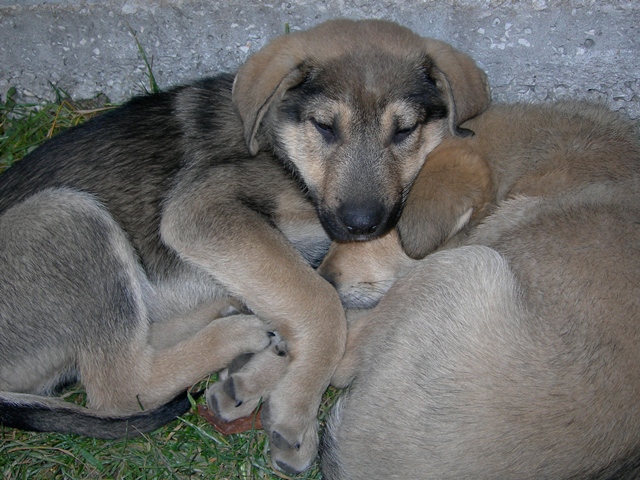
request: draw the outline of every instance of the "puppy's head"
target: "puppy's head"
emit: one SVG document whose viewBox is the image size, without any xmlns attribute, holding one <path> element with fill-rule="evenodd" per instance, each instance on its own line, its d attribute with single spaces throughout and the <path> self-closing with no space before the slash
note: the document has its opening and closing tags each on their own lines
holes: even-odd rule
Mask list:
<svg viewBox="0 0 640 480">
<path fill-rule="evenodd" d="M 262 146 L 268 145 L 297 173 L 315 204 L 321 221 L 328 234 L 335 240 L 367 240 L 383 234 L 393 228 L 399 218 L 406 193 L 427 155 L 447 132 L 460 136 L 459 124 L 484 110 L 490 101 L 485 75 L 470 58 L 442 42 L 423 38 L 394 23 L 374 20 L 360 21 L 336 20 L 324 23 L 310 30 L 280 37 L 252 56 L 238 72 L 234 86 L 233 98 L 244 124 L 246 142 L 251 153 L 256 154 Z"/>
</svg>

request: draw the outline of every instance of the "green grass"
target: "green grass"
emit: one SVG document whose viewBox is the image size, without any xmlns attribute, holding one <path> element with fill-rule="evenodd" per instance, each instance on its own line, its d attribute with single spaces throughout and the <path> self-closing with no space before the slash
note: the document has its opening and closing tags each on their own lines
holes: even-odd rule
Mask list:
<svg viewBox="0 0 640 480">
<path fill-rule="evenodd" d="M 193 411 L 162 428 L 140 437 L 118 440 L 102 440 L 64 434 L 27 432 L 0 426 L 0 474 L 5 480 L 34 478 L 47 479 L 187 479 L 195 478 L 226 479 L 275 479 L 280 478 L 321 479 L 317 464 L 299 476 L 289 477 L 275 472 L 270 465 L 267 436 L 261 429 L 239 434 L 225 436 L 218 433 L 203 419 Z M 320 415 L 321 424 L 336 397 L 336 390 L 330 389 L 325 396 Z M 73 397 L 82 396 L 82 391 L 75 391 Z"/>
<path fill-rule="evenodd" d="M 55 90 L 57 101 L 38 104 L 24 104 L 14 101 L 15 89 L 10 89 L 7 94 L 7 98 L 0 106 L 0 172 L 9 167 L 43 142 L 63 130 L 80 123 L 103 111 L 113 108 L 104 96 L 99 96 L 92 100 L 77 102 L 72 101 L 62 90 Z"/>
<path fill-rule="evenodd" d="M 70 435 L 26 432 L 0 426 L 0 475 L 5 479 L 180 479 L 199 478 L 222 479 L 265 479 L 290 478 L 276 473 L 270 468 L 267 437 L 262 430 L 227 436 L 220 435 L 204 420 L 195 413 L 191 412 L 161 429 L 142 437 L 115 441 L 100 440 Z M 42 142 L 59 132 L 113 107 L 102 96 L 87 102 L 74 102 L 59 90 L 57 101 L 35 105 L 18 103 L 14 99 L 15 92 L 10 91 L 5 102 L 0 105 L 0 171 L 9 167 Z M 321 422 L 334 401 L 335 391 L 329 390 L 320 413 Z M 317 465 L 313 465 L 308 471 L 294 478 L 307 479 L 321 479 Z M 72 391 L 69 395 L 70 400 L 82 401 L 82 392 Z"/>
<path fill-rule="evenodd" d="M 111 441 L 100 440 L 60 434 L 38 434 L 5 428 L 0 428 L 0 473 L 4 479 L 42 478 L 78 479 L 95 478 L 149 479 L 164 478 L 180 479 L 195 478 L 230 479 L 272 479 L 289 477 L 276 475 L 269 463 L 267 438 L 263 430 L 227 436 L 223 436 L 212 430 L 208 424 L 195 414 L 191 413 L 161 429 L 139 438 Z M 321 479 L 316 465 L 296 478 Z"/>
</svg>

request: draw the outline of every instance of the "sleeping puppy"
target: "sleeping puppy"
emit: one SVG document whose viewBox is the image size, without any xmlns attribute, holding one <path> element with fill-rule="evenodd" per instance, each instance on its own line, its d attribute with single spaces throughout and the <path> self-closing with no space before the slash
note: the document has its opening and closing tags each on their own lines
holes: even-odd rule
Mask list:
<svg viewBox="0 0 640 480">
<path fill-rule="evenodd" d="M 640 145 L 632 125 L 601 106 L 575 102 L 542 105 L 493 105 L 482 115 L 462 125 L 477 133 L 473 138 L 447 139 L 429 155 L 410 195 L 397 231 L 366 244 L 335 244 L 320 270 L 336 285 L 345 303 L 361 308 L 379 304 L 351 322 L 345 356 L 332 381 L 336 386 L 350 386 L 332 413 L 322 447 L 322 469 L 327 479 L 450 478 L 637 478 L 640 473 L 640 358 L 637 354 L 640 331 Z"/>
<path fill-rule="evenodd" d="M 425 158 L 447 132 L 460 136 L 459 124 L 484 109 L 489 100 L 485 74 L 467 56 L 438 41 L 423 38 L 391 22 L 338 20 L 276 39 L 254 55 L 233 75 L 224 74 L 132 101 L 44 144 L 0 177 L 0 423 L 26 429 L 68 432 L 111 438 L 153 430 L 189 407 L 184 390 L 243 353 L 276 350 L 289 360 L 285 372 L 252 398 L 234 375 L 207 391 L 208 406 L 230 421 L 265 398 L 263 418 L 275 467 L 291 473 L 305 469 L 317 453 L 317 406 L 343 353 L 347 326 L 338 294 L 313 268 L 326 252 L 330 239 L 365 240 L 380 236 L 396 225 L 406 194 Z M 87 391 L 88 410 L 44 395 L 79 379 Z M 212 321 L 225 313 L 231 297 L 255 314 L 231 316 Z M 245 375 L 246 385 L 253 393 L 262 375 Z M 170 408 L 160 406 L 178 396 Z"/>
</svg>

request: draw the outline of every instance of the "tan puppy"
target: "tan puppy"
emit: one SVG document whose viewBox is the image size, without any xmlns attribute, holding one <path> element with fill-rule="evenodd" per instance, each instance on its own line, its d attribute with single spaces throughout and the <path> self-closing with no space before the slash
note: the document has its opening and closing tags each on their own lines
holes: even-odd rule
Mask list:
<svg viewBox="0 0 640 480">
<path fill-rule="evenodd" d="M 333 413 L 324 443 L 323 470 L 327 479 L 450 478 L 636 478 L 640 473 L 640 357 L 636 354 L 640 336 L 640 146 L 632 125 L 600 106 L 571 102 L 548 105 L 495 105 L 465 125 L 476 137 L 445 141 L 428 158 L 406 206 L 398 231 L 368 244 L 336 245 L 322 268 L 348 302 L 364 290 L 370 306 L 382 296 L 382 291 L 397 279 L 376 308 L 352 322 L 346 354 L 332 382 L 351 386 Z M 420 261 L 408 258 L 401 249 L 399 240 L 415 258 L 440 248 Z M 352 260 L 363 246 L 368 251 L 357 261 Z M 370 285 L 384 285 L 374 296 Z"/>
</svg>

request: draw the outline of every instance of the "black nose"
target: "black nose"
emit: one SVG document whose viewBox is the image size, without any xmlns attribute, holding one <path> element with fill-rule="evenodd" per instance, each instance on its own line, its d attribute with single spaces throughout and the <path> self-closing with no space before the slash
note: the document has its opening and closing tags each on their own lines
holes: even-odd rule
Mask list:
<svg viewBox="0 0 640 480">
<path fill-rule="evenodd" d="M 384 222 L 386 213 L 386 209 L 382 205 L 375 203 L 368 203 L 364 204 L 354 203 L 344 203 L 338 210 L 340 220 L 350 235 L 365 235 L 370 236 L 376 233 Z"/>
</svg>

